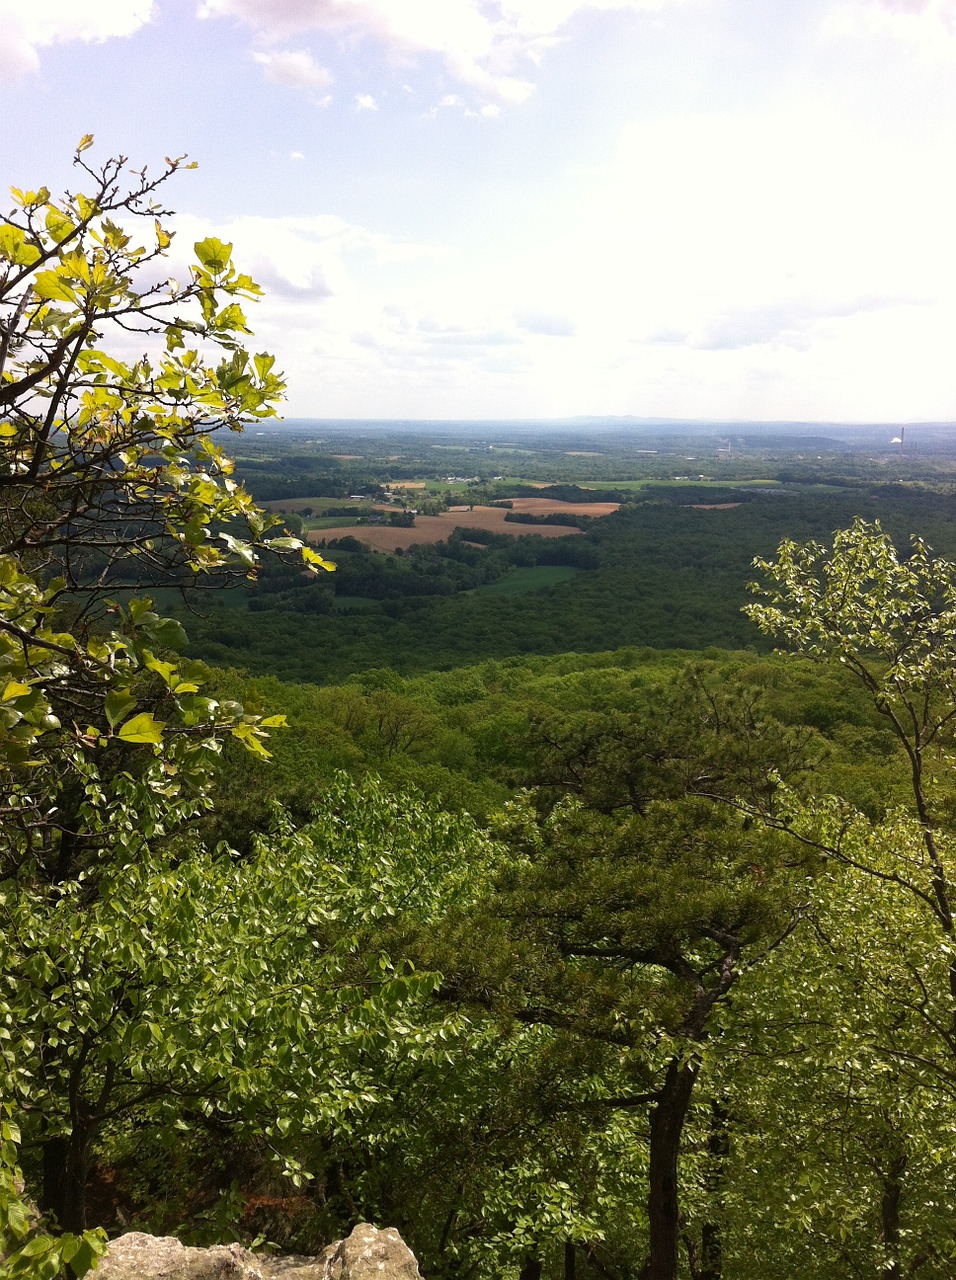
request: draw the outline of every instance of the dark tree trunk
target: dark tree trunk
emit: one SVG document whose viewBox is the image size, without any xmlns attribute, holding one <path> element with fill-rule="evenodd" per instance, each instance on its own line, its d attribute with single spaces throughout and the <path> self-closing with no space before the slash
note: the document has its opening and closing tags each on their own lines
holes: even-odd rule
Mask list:
<svg viewBox="0 0 956 1280">
<path fill-rule="evenodd" d="M 881 1280 L 900 1280 L 902 1273 L 900 1255 L 900 1206 L 903 1189 L 903 1178 L 908 1162 L 906 1154 L 901 1152 L 894 1157 L 883 1178 L 883 1190 L 881 1204 L 881 1234 L 885 1260 Z"/>
<path fill-rule="evenodd" d="M 711 1127 L 707 1143 L 708 1157 L 708 1185 L 711 1201 L 711 1220 L 704 1222 L 701 1229 L 700 1280 L 722 1280 L 722 1240 L 721 1213 L 726 1162 L 729 1151 L 729 1113 L 720 1101 L 715 1099 L 711 1106 Z"/>
<path fill-rule="evenodd" d="M 565 1243 L 564 1248 L 564 1280 L 576 1280 L 576 1256 L 575 1245 L 570 1241 Z"/>
<path fill-rule="evenodd" d="M 668 1066 L 664 1082 L 650 1117 L 648 1218 L 649 1224 L 649 1257 L 643 1280 L 677 1280 L 679 1260 L 679 1238 L 678 1162 L 682 1133 L 699 1068 L 697 1063 L 672 1059 Z"/>
<path fill-rule="evenodd" d="M 89 1167 L 90 1136 L 74 1130 L 72 1134 L 47 1139 L 43 1145 L 43 1177 L 40 1207 L 43 1212 L 52 1216 L 62 1231 L 79 1234 L 86 1229 L 86 1196 Z"/>
<path fill-rule="evenodd" d="M 525 1259 L 520 1272 L 519 1280 L 540 1280 L 542 1272 L 542 1265 L 540 1261 L 537 1257 L 531 1256 Z"/>
</svg>

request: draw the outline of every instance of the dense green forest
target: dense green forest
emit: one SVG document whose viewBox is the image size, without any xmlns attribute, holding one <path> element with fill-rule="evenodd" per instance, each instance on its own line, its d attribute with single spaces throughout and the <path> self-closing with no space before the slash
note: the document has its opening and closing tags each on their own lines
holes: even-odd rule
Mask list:
<svg viewBox="0 0 956 1280">
<path fill-rule="evenodd" d="M 283 391 L 270 356 L 244 352 L 242 303 L 258 291 L 214 237 L 196 243 L 191 284 L 172 293 L 135 279 L 170 243 L 155 193 L 179 166 L 122 186 L 122 162 L 88 163 L 84 138 L 76 157 L 87 197 L 23 191 L 1 229 L 0 437 L 0 1274 L 6 1279 L 84 1275 L 112 1235 L 133 1228 L 308 1254 L 362 1219 L 399 1227 L 432 1280 L 852 1280 L 943 1280 L 953 1274 L 956 1117 L 956 887 L 952 756 L 956 705 L 956 467 L 938 430 L 904 458 L 881 429 L 633 428 L 610 424 L 267 424 Z M 544 496 L 574 519 L 545 535 L 532 519 L 468 525 L 478 508 Z M 362 540 L 378 524 L 413 536 L 449 507 L 467 508 L 445 538 L 375 552 Z M 106 348 L 131 319 L 166 351 L 126 362 Z M 151 247 L 141 249 L 122 226 L 141 216 Z"/>
<path fill-rule="evenodd" d="M 770 646 L 743 613 L 754 557 L 770 555 L 782 537 L 825 539 L 859 515 L 878 520 L 902 543 L 917 532 L 943 554 L 956 554 L 952 484 L 921 481 L 887 483 L 876 480 L 760 489 L 638 488 L 616 513 L 595 520 L 579 535 L 545 540 L 513 524 L 517 537 L 464 528 L 439 544 L 423 544 L 399 555 L 364 550 L 357 536 L 323 552 L 338 565 L 335 574 L 311 583 L 291 568 L 264 568 L 256 585 L 220 601 L 203 597 L 191 616 L 170 598 L 169 605 L 189 628 L 193 655 L 220 665 L 241 665 L 252 672 L 323 683 L 386 665 L 403 674 L 451 668 L 494 657 L 595 651 L 632 645 L 685 648 Z"/>
</svg>

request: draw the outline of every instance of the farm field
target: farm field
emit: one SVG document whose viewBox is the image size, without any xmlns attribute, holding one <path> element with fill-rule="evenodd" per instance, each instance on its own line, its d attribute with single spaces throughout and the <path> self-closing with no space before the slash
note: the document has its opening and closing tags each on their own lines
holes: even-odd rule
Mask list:
<svg viewBox="0 0 956 1280">
<path fill-rule="evenodd" d="M 313 542 L 330 541 L 342 536 L 353 536 L 374 550 L 386 552 L 445 541 L 455 529 L 480 529 L 484 531 L 518 537 L 532 533 L 545 538 L 561 538 L 582 533 L 580 529 L 560 524 L 524 524 L 506 520 L 508 508 L 476 506 L 446 512 L 433 516 L 419 516 L 414 528 L 397 528 L 384 526 L 350 527 L 344 525 L 311 531 L 308 539 Z M 618 509 L 618 503 L 566 503 L 550 499 L 515 498 L 511 509 L 514 513 L 544 516 L 562 513 L 595 518 L 608 515 Z"/>
<path fill-rule="evenodd" d="M 302 514 L 306 510 L 319 517 L 330 509 L 346 507 L 366 512 L 377 511 L 391 511 L 396 509 L 390 504 L 358 498 L 354 499 L 308 496 L 261 502 L 264 509 L 280 513 Z"/>
</svg>

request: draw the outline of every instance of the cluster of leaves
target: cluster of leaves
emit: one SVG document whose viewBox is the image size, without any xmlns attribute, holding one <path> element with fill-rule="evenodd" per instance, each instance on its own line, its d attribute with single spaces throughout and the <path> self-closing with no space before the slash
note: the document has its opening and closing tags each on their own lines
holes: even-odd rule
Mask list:
<svg viewBox="0 0 956 1280">
<path fill-rule="evenodd" d="M 33 767 L 48 754 L 49 733 L 86 751 L 99 739 L 159 744 L 163 728 L 136 690 L 136 679 L 157 670 L 166 687 L 168 721 L 205 733 L 234 729 L 249 742 L 257 737 L 249 725 L 210 704 L 197 702 L 198 678 L 155 663 L 182 631 L 158 618 L 144 602 L 113 611 L 116 627 L 103 626 L 102 602 L 125 588 L 141 589 L 229 572 L 254 573 L 259 547 L 300 554 L 308 565 L 323 567 L 323 559 L 296 539 L 271 533 L 274 524 L 231 477 L 232 465 L 214 435 L 222 429 L 240 430 L 244 421 L 272 415 L 283 386 L 268 355 L 247 356 L 238 341 L 248 331 L 239 300 L 257 297 L 259 287 L 231 264 L 231 246 L 210 238 L 195 245 L 196 259 L 184 284 L 159 276 L 173 239 L 157 191 L 182 165 L 174 159 L 155 177 L 135 172 L 129 190 L 122 187 L 123 157 L 93 170 L 82 157 L 93 139 L 82 139 L 75 164 L 92 183 L 92 191 L 54 201 L 47 189 L 13 192 L 16 207 L 0 224 L 0 745 L 3 768 Z M 138 343 L 149 350 L 135 359 L 119 359 L 104 348 L 110 336 L 121 350 Z M 147 221 L 149 245 L 137 244 L 136 219 Z"/>
<path fill-rule="evenodd" d="M 455 884 L 469 884 L 478 841 L 468 848 L 468 825 L 416 800 L 402 805 L 369 783 L 361 790 L 342 779 L 328 792 L 322 812 L 300 830 L 281 820 L 247 858 L 200 848 L 157 825 L 154 840 L 130 831 L 127 856 L 97 870 L 94 898 L 89 874 L 58 886 L 8 889 L 0 899 L 7 925 L 2 945 L 2 1001 L 13 1019 L 21 1053 L 5 1084 L 29 1118 L 26 1139 L 33 1145 L 59 1138 L 69 1142 L 80 1175 L 103 1125 L 148 1109 L 152 1124 L 173 1129 L 187 1106 L 264 1137 L 295 1177 L 302 1171 L 285 1138 L 325 1132 L 350 1123 L 377 1098 L 383 1082 L 361 1064 L 385 1051 L 392 1023 L 433 989 L 434 976 L 393 963 L 381 948 L 382 920 L 401 910 L 405 919 L 433 916 L 435 901 L 455 896 Z"/>
</svg>

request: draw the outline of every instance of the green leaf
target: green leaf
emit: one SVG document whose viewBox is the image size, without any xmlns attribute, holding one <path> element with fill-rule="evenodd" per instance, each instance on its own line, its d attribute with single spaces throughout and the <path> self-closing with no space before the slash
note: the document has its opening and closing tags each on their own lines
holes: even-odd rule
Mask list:
<svg viewBox="0 0 956 1280">
<path fill-rule="evenodd" d="M 136 700 L 131 694 L 129 689 L 114 689 L 106 697 L 104 703 L 104 709 L 111 728 L 115 728 L 129 713 L 136 704 Z"/>
<path fill-rule="evenodd" d="M 129 743 L 159 744 L 162 740 L 162 733 L 165 726 L 165 722 L 156 721 L 151 713 L 145 712 L 134 717 L 121 726 L 116 736 L 122 740 Z"/>
<path fill-rule="evenodd" d="M 57 244 L 61 243 L 68 238 L 76 229 L 75 225 L 70 218 L 52 204 L 47 210 L 45 221 L 46 229 Z"/>
<path fill-rule="evenodd" d="M 271 758 L 271 753 L 266 749 L 257 733 L 256 728 L 250 724 L 242 723 L 232 728 L 231 733 L 250 752 L 263 758 Z"/>
<path fill-rule="evenodd" d="M 145 631 L 153 642 L 161 647 L 178 651 L 184 648 L 188 640 L 187 634 L 181 623 L 174 619 L 166 618 L 159 618 L 155 623 L 151 622 L 144 626 Z"/>
<path fill-rule="evenodd" d="M 22 229 L 9 225 L 0 226 L 0 256 L 16 265 L 30 266 L 41 258 L 40 250 L 33 244 L 27 241 L 26 234 Z"/>
<path fill-rule="evenodd" d="M 214 237 L 209 237 L 201 241 L 195 243 L 194 248 L 200 263 L 208 270 L 215 274 L 219 274 L 226 270 L 230 264 L 233 247 L 231 243 L 227 244 Z"/>
<path fill-rule="evenodd" d="M 45 300 L 76 302 L 77 298 L 75 292 L 65 281 L 57 271 L 49 270 L 37 273 L 34 282 L 34 292 L 38 298 Z"/>
<path fill-rule="evenodd" d="M 33 691 L 30 685 L 16 680 L 9 680 L 0 696 L 0 701 L 9 701 L 29 694 Z"/>
</svg>

